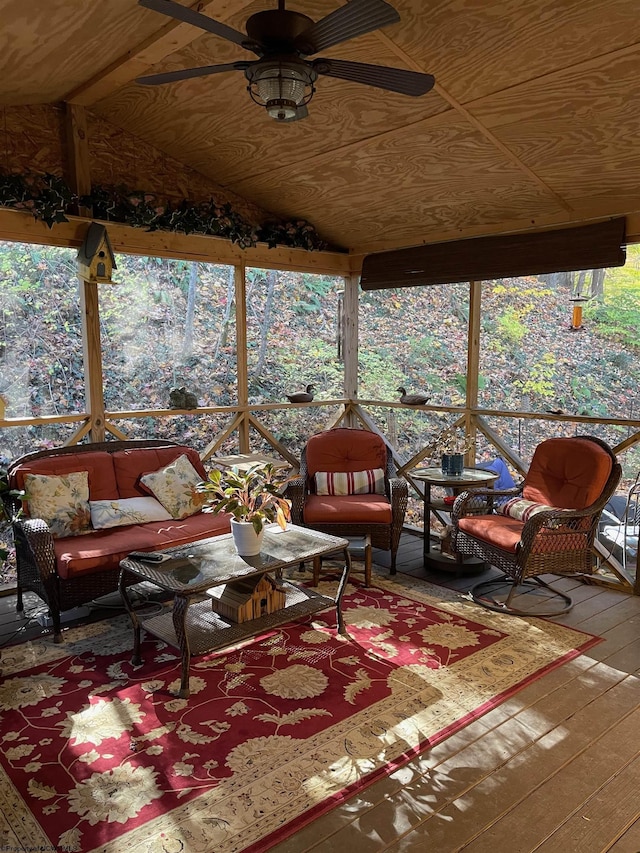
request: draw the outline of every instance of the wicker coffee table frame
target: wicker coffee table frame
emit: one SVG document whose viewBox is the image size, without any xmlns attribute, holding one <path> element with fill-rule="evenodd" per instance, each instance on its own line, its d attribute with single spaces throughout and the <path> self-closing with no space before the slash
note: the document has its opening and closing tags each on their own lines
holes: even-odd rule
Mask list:
<svg viewBox="0 0 640 853">
<path fill-rule="evenodd" d="M 261 553 L 255 557 L 238 557 L 231 533 L 163 551 L 170 559 L 162 563 L 151 563 L 129 557 L 121 561 L 119 588 L 125 606 L 131 618 L 134 634 L 133 665 L 141 665 L 141 628 L 180 649 L 182 658 L 180 698 L 188 698 L 190 657 L 234 645 L 267 630 L 335 605 L 338 633 L 347 634 L 340 606 L 352 564 L 346 539 L 291 525 L 283 532 L 276 526 L 266 529 Z M 213 611 L 214 594 L 207 592 L 235 580 L 272 572 L 281 577 L 283 569 L 341 550 L 345 559 L 335 598 L 330 598 L 289 580 L 283 582 L 286 595 L 286 606 L 271 614 L 241 623 L 231 623 Z M 126 591 L 131 582 L 148 581 L 173 594 L 173 608 L 140 622 Z"/>
</svg>

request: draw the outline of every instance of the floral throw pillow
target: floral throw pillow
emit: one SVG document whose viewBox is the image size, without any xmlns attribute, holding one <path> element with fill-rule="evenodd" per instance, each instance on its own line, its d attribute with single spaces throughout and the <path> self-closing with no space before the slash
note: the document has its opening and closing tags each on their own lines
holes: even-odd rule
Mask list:
<svg viewBox="0 0 640 853">
<path fill-rule="evenodd" d="M 58 476 L 54 475 L 25 474 L 25 489 L 28 496 L 28 509 L 31 517 L 43 519 L 48 525 L 54 538 L 60 538 L 81 535 L 92 532 L 89 500 L 88 471 L 80 471 Z"/>
<path fill-rule="evenodd" d="M 172 519 L 172 517 L 157 499 L 149 496 L 122 499 L 90 501 L 91 521 L 94 529 L 102 529 L 125 525 L 140 524 L 153 521 L 163 521 Z"/>
<path fill-rule="evenodd" d="M 155 496 L 174 519 L 181 519 L 194 514 L 201 510 L 206 500 L 206 494 L 197 492 L 196 486 L 203 480 L 189 460 L 186 455 L 181 455 L 175 461 L 163 468 L 140 477 L 140 482 Z"/>
</svg>

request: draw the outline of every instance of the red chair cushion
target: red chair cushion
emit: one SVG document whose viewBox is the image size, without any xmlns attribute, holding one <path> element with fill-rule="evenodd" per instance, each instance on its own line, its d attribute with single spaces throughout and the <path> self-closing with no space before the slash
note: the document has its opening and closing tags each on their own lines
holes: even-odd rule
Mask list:
<svg viewBox="0 0 640 853">
<path fill-rule="evenodd" d="M 306 460 L 311 486 L 315 474 L 320 471 L 335 472 L 359 471 L 378 468 L 387 469 L 387 447 L 380 436 L 367 430 L 343 428 L 338 428 L 323 432 L 311 437 L 306 445 Z"/>
<path fill-rule="evenodd" d="M 560 508 L 575 509 L 583 509 L 594 503 L 600 496 L 611 473 L 613 462 L 609 454 L 597 444 L 586 439 L 573 437 L 548 439 L 537 446 L 523 488 L 523 499 Z"/>
<path fill-rule="evenodd" d="M 470 536 L 488 543 L 505 551 L 515 553 L 517 545 L 520 541 L 523 528 L 522 522 L 514 519 L 499 515 L 482 515 L 480 516 L 470 516 L 461 518 L 459 522 L 459 529 Z"/>
<path fill-rule="evenodd" d="M 390 524 L 392 520 L 392 511 L 391 504 L 385 496 L 373 494 L 339 496 L 307 495 L 303 511 L 303 519 L 305 524 L 311 526 L 315 524 L 358 524 L 362 523 L 379 524 Z"/>
</svg>

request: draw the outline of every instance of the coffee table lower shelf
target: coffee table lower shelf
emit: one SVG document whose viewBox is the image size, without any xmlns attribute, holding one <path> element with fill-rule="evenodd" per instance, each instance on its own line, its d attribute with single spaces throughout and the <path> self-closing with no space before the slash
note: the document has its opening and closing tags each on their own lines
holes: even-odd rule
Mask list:
<svg viewBox="0 0 640 853">
<path fill-rule="evenodd" d="M 336 606 L 335 600 L 308 589 L 286 582 L 282 585 L 286 593 L 286 602 L 284 607 L 270 614 L 240 623 L 230 622 L 212 609 L 214 595 L 190 604 L 186 614 L 185 630 L 190 655 L 199 655 L 222 648 L 229 647 L 263 632 L 327 608 Z M 140 625 L 150 633 L 177 648 L 181 647 L 174 628 L 172 611 L 166 611 L 156 616 L 143 620 Z"/>
</svg>

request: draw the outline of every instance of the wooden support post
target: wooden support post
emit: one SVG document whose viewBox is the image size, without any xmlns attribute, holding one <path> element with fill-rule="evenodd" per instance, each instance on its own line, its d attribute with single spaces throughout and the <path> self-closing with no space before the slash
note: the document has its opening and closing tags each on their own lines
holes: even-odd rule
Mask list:
<svg viewBox="0 0 640 853">
<path fill-rule="evenodd" d="M 358 328 L 359 276 L 352 274 L 345 277 L 345 282 L 343 316 L 343 336 L 344 382 L 344 397 L 352 401 L 357 399 L 358 391 Z M 348 415 L 349 422 L 345 426 L 355 426 L 352 415 Z"/>
<path fill-rule="evenodd" d="M 91 190 L 91 180 L 87 125 L 85 108 L 74 104 L 66 103 L 66 149 L 68 153 L 68 160 L 67 164 L 69 185 L 78 196 L 89 195 Z M 92 214 L 92 209 L 79 205 L 77 205 L 78 215 L 90 218 Z"/>
<path fill-rule="evenodd" d="M 471 411 L 477 409 L 478 401 L 479 375 L 480 340 L 481 300 L 481 282 L 471 281 L 469 295 L 468 345 L 466 379 L 466 395 L 465 432 L 471 441 L 471 446 L 467 452 L 465 463 L 472 466 L 476 464 L 476 440 L 477 432 L 475 418 Z"/>
<path fill-rule="evenodd" d="M 237 394 L 239 407 L 244 407 L 243 418 L 238 428 L 239 452 L 246 453 L 250 452 L 249 422 L 246 409 L 248 405 L 248 383 L 246 301 L 246 272 L 245 263 L 235 265 L 235 296 L 236 310 L 235 314 L 236 326 L 237 381 Z"/>
<path fill-rule="evenodd" d="M 80 279 L 80 302 L 82 322 L 83 342 L 83 357 L 84 365 L 86 406 L 90 417 L 91 425 L 90 436 L 92 442 L 100 442 L 105 440 L 105 410 L 104 401 L 100 330 L 99 321 L 98 290 L 97 283 Z"/>
</svg>

